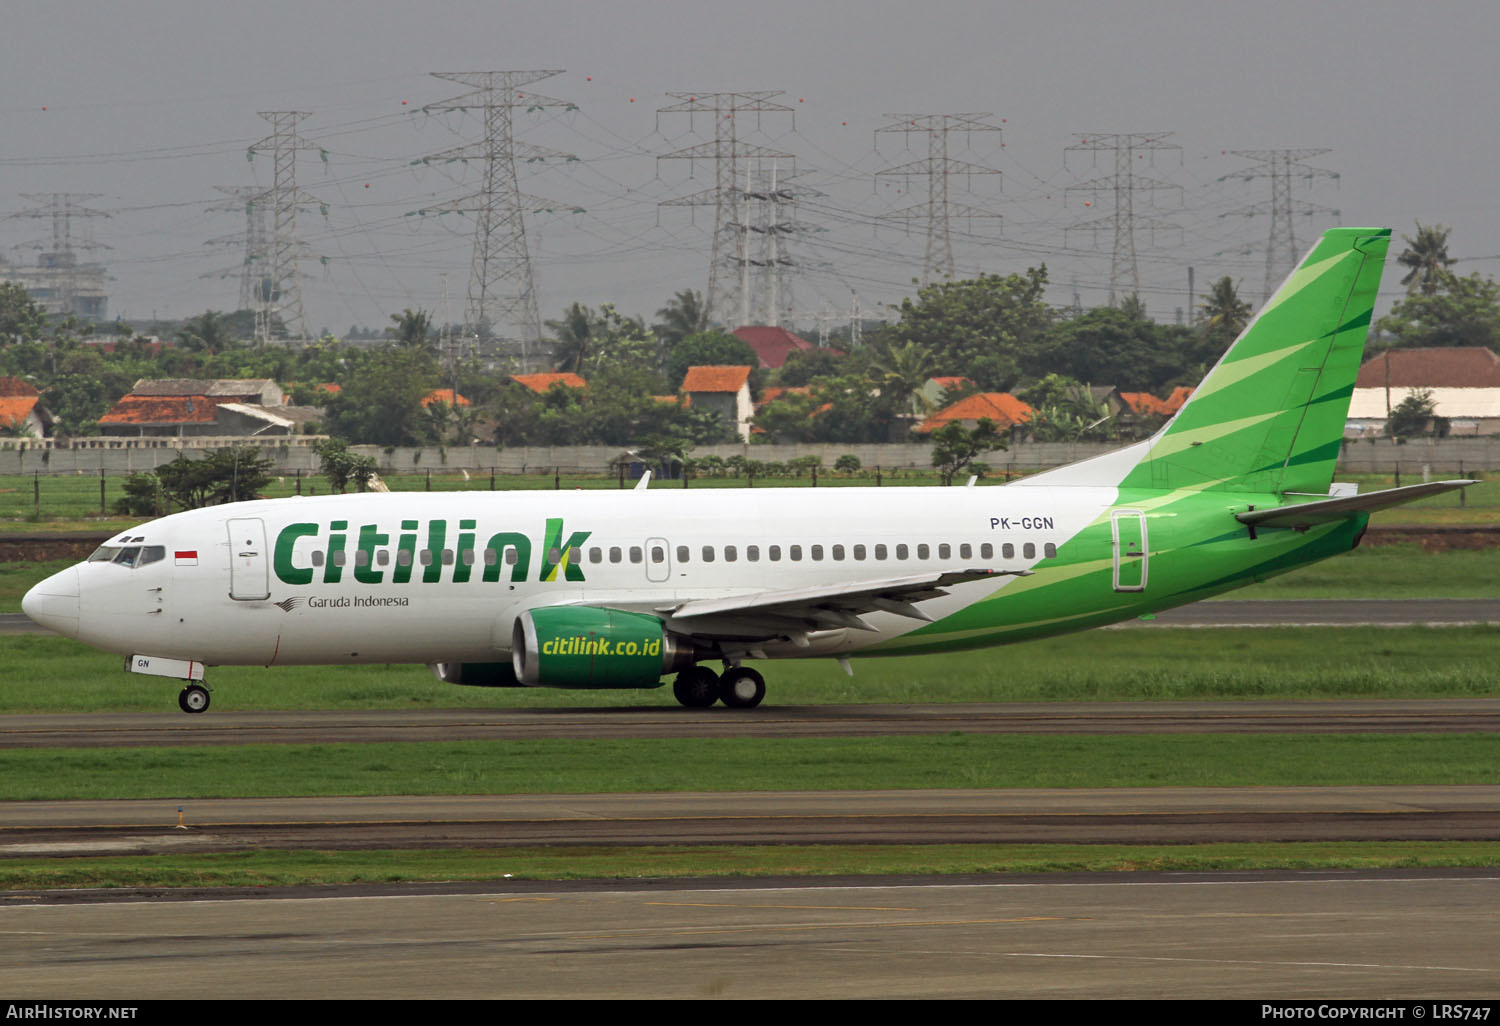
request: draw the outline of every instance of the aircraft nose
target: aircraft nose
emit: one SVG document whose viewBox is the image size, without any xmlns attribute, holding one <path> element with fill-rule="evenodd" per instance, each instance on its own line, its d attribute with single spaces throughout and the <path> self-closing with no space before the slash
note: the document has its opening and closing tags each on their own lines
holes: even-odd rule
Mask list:
<svg viewBox="0 0 1500 1026">
<path fill-rule="evenodd" d="M 76 637 L 79 631 L 79 613 L 80 605 L 79 572 L 77 567 L 70 567 L 47 578 L 30 589 L 22 599 L 22 607 L 25 614 L 38 624 L 65 636 Z"/>
</svg>

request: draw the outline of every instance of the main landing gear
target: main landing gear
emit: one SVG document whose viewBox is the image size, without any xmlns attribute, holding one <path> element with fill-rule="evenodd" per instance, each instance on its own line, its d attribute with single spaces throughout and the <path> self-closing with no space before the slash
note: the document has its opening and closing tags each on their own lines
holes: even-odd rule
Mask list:
<svg viewBox="0 0 1500 1026">
<path fill-rule="evenodd" d="M 721 700 L 726 707 L 747 709 L 756 707 L 765 696 L 766 686 L 764 679 L 758 672 L 747 667 L 730 667 L 722 676 L 714 673 L 709 667 L 699 664 L 681 672 L 676 678 L 673 685 L 674 695 L 681 704 L 690 708 L 706 708 Z"/>
<path fill-rule="evenodd" d="M 192 714 L 201 713 L 207 710 L 210 704 L 210 695 L 208 689 L 199 683 L 191 683 L 183 688 L 178 697 L 179 706 L 183 712 Z"/>
</svg>

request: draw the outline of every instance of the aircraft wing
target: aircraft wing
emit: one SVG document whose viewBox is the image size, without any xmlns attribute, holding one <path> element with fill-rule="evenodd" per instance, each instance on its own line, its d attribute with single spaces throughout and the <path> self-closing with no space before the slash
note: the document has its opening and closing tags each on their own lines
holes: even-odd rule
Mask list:
<svg viewBox="0 0 1500 1026">
<path fill-rule="evenodd" d="M 1303 530 L 1313 525 L 1337 521 L 1357 512 L 1370 512 L 1406 503 L 1429 495 L 1438 494 L 1476 484 L 1475 480 L 1450 480 L 1383 490 L 1357 495 L 1337 497 L 1265 509 L 1258 509 L 1234 514 L 1237 520 L 1251 527 L 1279 527 Z"/>
<path fill-rule="evenodd" d="M 1005 576 L 1027 576 L 1032 570 L 967 569 L 844 584 L 767 591 L 721 599 L 692 600 L 657 610 L 671 630 L 699 637 L 744 640 L 764 640 L 777 637 L 803 638 L 808 632 L 846 628 L 870 631 L 874 629 L 860 617 L 864 614 L 882 611 L 930 622 L 932 618 L 920 610 L 914 603 L 948 594 L 946 587 L 956 584 Z"/>
</svg>

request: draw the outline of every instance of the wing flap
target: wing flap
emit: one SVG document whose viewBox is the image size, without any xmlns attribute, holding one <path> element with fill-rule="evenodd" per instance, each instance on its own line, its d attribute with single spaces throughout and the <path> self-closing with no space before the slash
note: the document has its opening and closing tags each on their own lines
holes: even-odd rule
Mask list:
<svg viewBox="0 0 1500 1026">
<path fill-rule="evenodd" d="M 966 582 L 1032 574 L 1030 570 L 985 569 L 958 570 L 847 584 L 767 591 L 719 599 L 691 600 L 672 607 L 658 609 L 670 629 L 692 635 L 746 639 L 767 638 L 843 628 L 869 631 L 876 630 L 861 618 L 864 614 L 882 611 L 926 621 L 932 620 L 914 604 L 948 594 L 947 587 Z"/>
</svg>

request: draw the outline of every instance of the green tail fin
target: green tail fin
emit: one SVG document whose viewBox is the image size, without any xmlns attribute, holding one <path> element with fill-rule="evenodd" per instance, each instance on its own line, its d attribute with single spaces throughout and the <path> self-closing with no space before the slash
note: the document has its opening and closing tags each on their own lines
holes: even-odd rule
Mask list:
<svg viewBox="0 0 1500 1026">
<path fill-rule="evenodd" d="M 1148 454 L 1123 480 L 1122 487 L 1167 489 L 1186 488 L 1233 491 L 1326 493 L 1331 482 L 1391 233 L 1390 229 L 1342 228 L 1329 230 L 1204 379 L 1173 420 L 1152 440 Z"/>
</svg>

